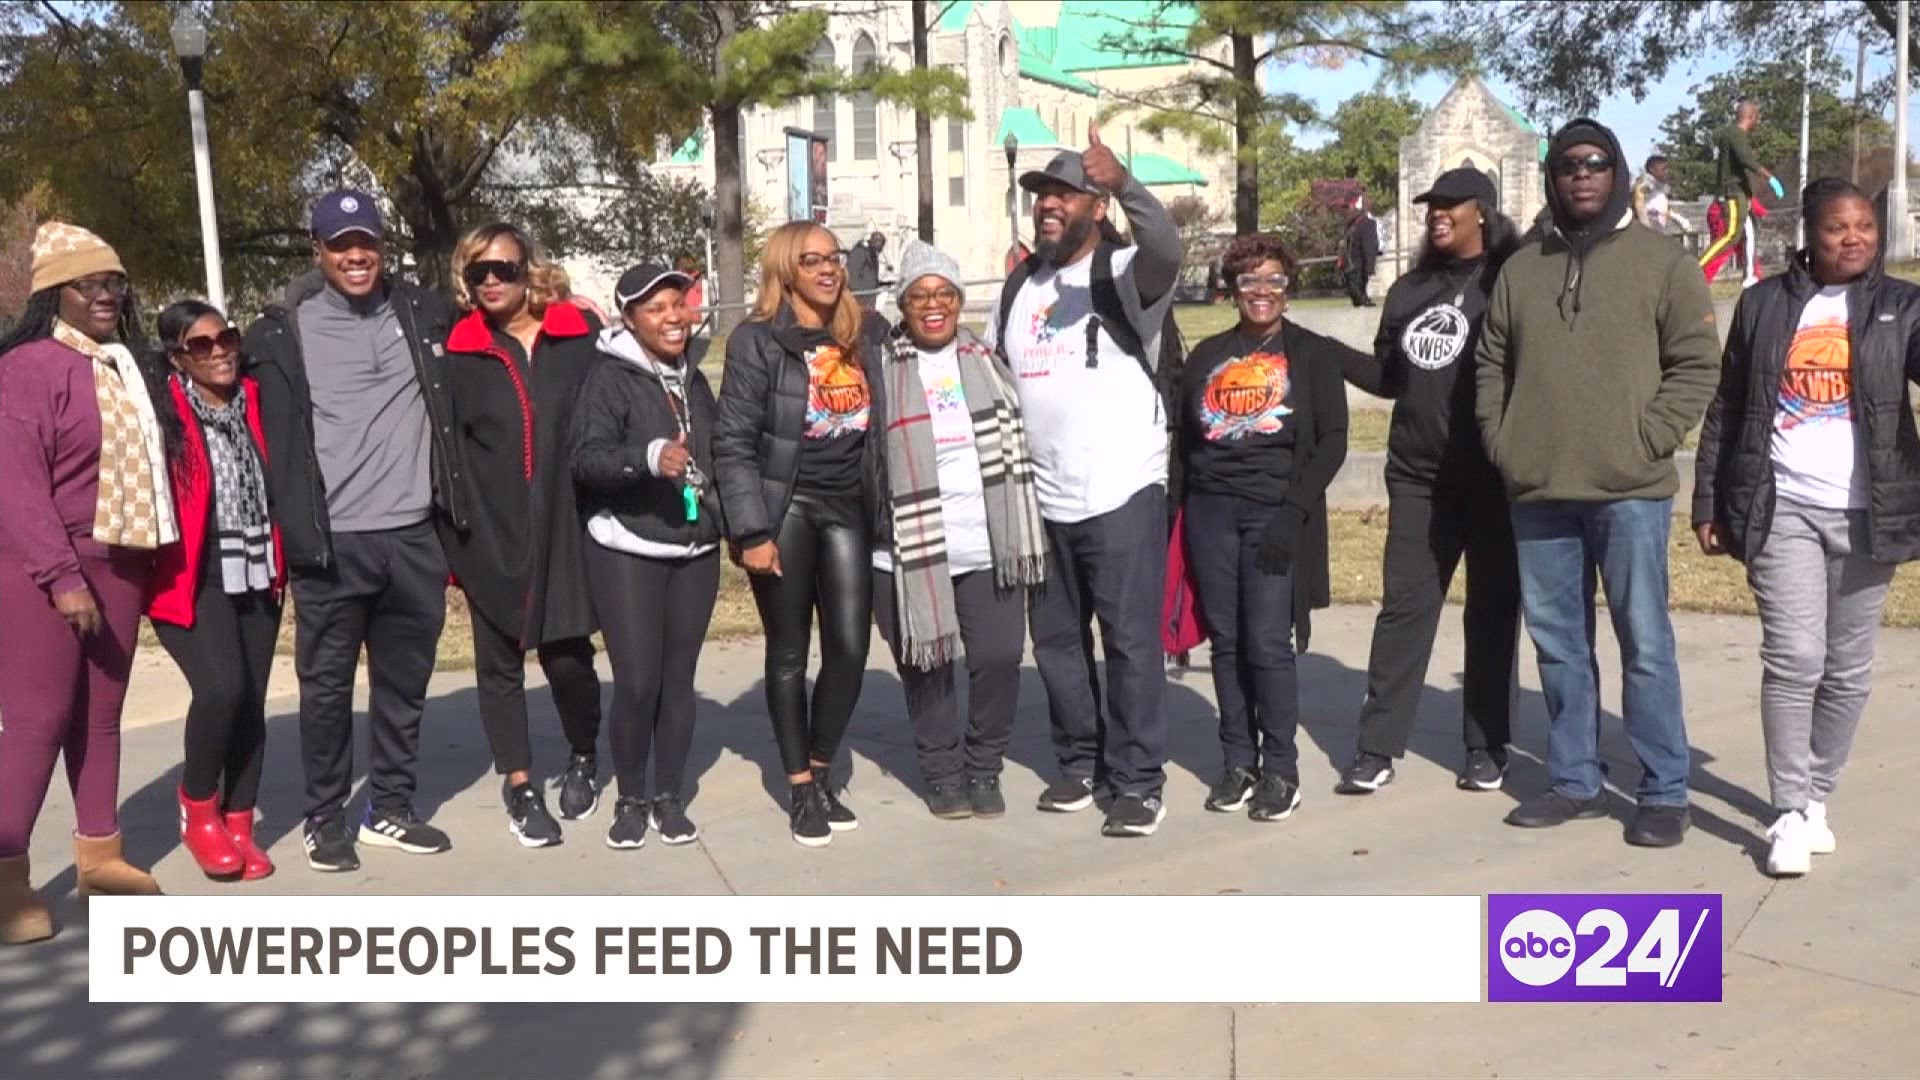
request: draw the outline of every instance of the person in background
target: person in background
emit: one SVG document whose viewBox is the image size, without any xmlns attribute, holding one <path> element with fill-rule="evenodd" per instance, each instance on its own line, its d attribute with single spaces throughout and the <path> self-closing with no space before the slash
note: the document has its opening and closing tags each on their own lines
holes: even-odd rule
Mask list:
<svg viewBox="0 0 1920 1080">
<path fill-rule="evenodd" d="M 864 308 L 874 308 L 883 285 L 882 255 L 886 242 L 885 235 L 875 230 L 866 240 L 847 254 L 846 275 L 848 288 Z"/>
<path fill-rule="evenodd" d="M 1537 651 L 1548 715 L 1550 791 L 1523 801 L 1506 819 L 1517 827 L 1542 828 L 1605 815 L 1594 590 L 1603 584 L 1624 667 L 1622 709 L 1627 735 L 1644 770 L 1626 841 L 1641 846 L 1677 846 L 1687 830 L 1690 757 L 1668 594 L 1668 551 L 1678 479 L 1672 459 L 1713 395 L 1719 346 L 1711 295 L 1685 251 L 1632 220 L 1628 170 L 1613 132 L 1583 117 L 1561 128 L 1549 142 L 1549 228 L 1512 254 L 1494 286 L 1476 353 L 1477 417 L 1484 444 L 1511 498 L 1525 619 Z"/>
<path fill-rule="evenodd" d="M 466 469 L 456 480 L 469 515 L 463 527 L 441 516 L 440 533 L 450 567 L 467 598 L 473 639 L 477 704 L 512 833 L 524 848 L 556 845 L 563 837 L 533 776 L 525 688 L 526 652 L 537 653 L 571 754 L 557 792 L 560 817 L 571 820 L 590 816 L 598 804 L 596 747 L 600 724 L 600 691 L 591 636 L 598 629 L 569 457 L 568 431 L 586 374 L 596 359 L 592 335 L 598 325 L 554 291 L 551 265 L 523 231 L 510 223 L 492 223 L 468 233 L 455 247 L 451 261 L 456 301 L 466 313 L 447 336 L 445 375 L 456 413 L 455 433 Z"/>
<path fill-rule="evenodd" d="M 1632 205 L 1635 216 L 1639 223 L 1659 233 L 1670 234 L 1673 230 L 1669 209 L 1670 195 L 1668 184 L 1669 162 L 1665 155 L 1653 154 L 1646 159 L 1643 174 L 1635 180 L 1633 187 Z"/>
<path fill-rule="evenodd" d="M 266 700 L 280 624 L 286 566 L 270 510 L 265 475 L 269 453 L 260 419 L 258 384 L 242 373 L 241 336 L 221 311 L 203 302 L 188 300 L 169 305 L 158 319 L 159 346 L 173 370 L 167 403 L 179 418 L 184 437 L 170 468 L 175 500 L 180 512 L 181 542 L 159 550 L 145 611 L 160 641 L 188 681 L 192 696 L 185 719 L 183 776 L 177 792 L 183 843 L 208 878 L 254 880 L 273 874 L 272 860 L 254 841 L 255 809 L 266 745 Z"/>
<path fill-rule="evenodd" d="M 1343 286 L 1352 305 L 1356 307 L 1375 306 L 1368 292 L 1368 285 L 1374 274 L 1380 251 L 1378 223 L 1370 211 L 1364 195 L 1355 196 L 1353 207 L 1342 242 L 1342 252 L 1338 266 Z"/>
<path fill-rule="evenodd" d="M 1208 811 L 1233 812 L 1245 807 L 1250 820 L 1269 822 L 1287 819 L 1301 804 L 1296 736 L 1299 714 L 1295 644 L 1304 649 L 1310 635 L 1310 610 L 1330 603 L 1326 489 L 1346 458 L 1348 415 L 1342 372 L 1353 350 L 1284 318 L 1294 262 L 1277 235 L 1255 234 L 1236 237 L 1223 258 L 1223 272 L 1233 289 L 1240 316 L 1237 326 L 1200 342 L 1188 357 L 1180 389 L 1180 451 L 1187 560 L 1209 644 L 1225 769 L 1204 803 Z"/>
<path fill-rule="evenodd" d="M 830 771 L 860 694 L 871 631 L 871 512 L 878 436 L 870 431 L 874 364 L 888 331 L 883 318 L 859 305 L 847 285 L 846 256 L 829 230 L 809 222 L 792 222 L 774 231 L 763 254 L 757 303 L 751 317 L 729 336 L 713 446 L 713 468 L 730 540 L 748 574 L 766 637 L 766 699 L 790 793 L 790 828 L 795 841 L 814 848 L 831 842 L 832 832 L 856 829 L 859 819 L 830 786 Z M 823 661 L 809 704 L 805 679 L 815 612 L 819 617 Z"/>
<path fill-rule="evenodd" d="M 883 350 L 873 423 L 885 434 L 873 557 L 874 615 L 900 673 L 930 811 L 938 818 L 999 817 L 1006 811 L 999 780 L 1015 717 L 1025 640 L 1027 589 L 1045 581 L 1045 539 L 1015 387 L 1000 359 L 961 324 L 963 277 L 953 257 L 914 240 L 904 252 L 896 297 L 904 319 Z M 968 678 L 968 718 L 961 722 L 954 667 L 964 649 Z"/>
<path fill-rule="evenodd" d="M 1757 102 L 1743 98 L 1737 103 L 1734 121 L 1716 133 L 1715 204 L 1720 208 L 1722 228 L 1700 256 L 1699 265 L 1707 282 L 1713 282 L 1727 261 L 1737 257 L 1749 229 L 1749 209 L 1756 196 L 1756 182 L 1772 181 L 1772 173 L 1760 163 L 1752 148 L 1750 134 L 1757 125 L 1760 116 Z M 1750 284 L 1758 275 L 1750 266 L 1747 277 Z"/>
<path fill-rule="evenodd" d="M 587 525 L 587 565 L 596 583 L 595 602 L 615 675 L 610 726 L 619 796 L 605 842 L 616 850 L 641 847 L 651 826 L 669 846 L 691 843 L 699 832 L 685 812 L 683 788 L 697 710 L 694 674 L 717 596 L 723 507 L 710 478 L 716 425 L 716 405 L 706 377 L 686 356 L 697 317 L 685 302 L 692 278 L 659 265 L 640 264 L 624 272 L 614 292 L 624 323 L 597 335 L 598 360 L 589 373 L 571 424 L 571 463 Z M 650 755 L 655 780 L 651 799 L 647 784 Z"/>
<path fill-rule="evenodd" d="M 683 253 L 674 260 L 674 271 L 687 279 L 689 283 L 683 293 L 683 299 L 688 310 L 692 315 L 696 328 L 705 317 L 704 290 L 705 278 L 697 260 L 691 254 Z"/>
<path fill-rule="evenodd" d="M 1389 288 L 1372 356 L 1360 355 L 1348 368 L 1347 379 L 1365 391 L 1394 400 L 1385 473 L 1390 512 L 1382 567 L 1383 595 L 1373 634 L 1356 754 L 1335 789 L 1342 794 L 1368 795 L 1393 779 L 1417 716 L 1436 634 L 1456 569 L 1466 563 L 1465 662 L 1461 731 L 1466 753 L 1456 781 L 1461 790 L 1498 790 L 1506 773 L 1520 622 L 1520 592 L 1510 510 L 1500 475 L 1486 456 L 1474 418 L 1474 355 L 1490 292 L 1504 262 L 1518 244 L 1517 227 L 1499 211 L 1492 178 L 1470 167 L 1445 171 L 1413 203 L 1426 206 L 1426 242 L 1413 267 Z"/>
<path fill-rule="evenodd" d="M 1705 419 L 1696 465 L 1692 521 L 1701 547 L 1709 555 L 1729 554 L 1744 563 L 1763 627 L 1761 707 L 1773 820 L 1766 872 L 1792 877 L 1810 872 L 1813 854 L 1831 853 L 1837 844 L 1826 813 L 1868 699 L 1877 633 L 1896 566 L 1920 556 L 1920 433 L 1916 433 L 1909 383 L 1920 380 L 1920 286 L 1885 274 L 1879 263 L 1878 226 L 1872 204 L 1860 188 L 1840 179 L 1820 179 L 1801 195 L 1809 244 L 1784 271 L 1741 294 L 1724 354 L 1719 388 Z"/>
<path fill-rule="evenodd" d="M 592 317 L 597 325 L 606 325 L 607 315 L 591 297 L 573 290 L 568 272 L 559 263 L 547 262 L 547 286 L 554 299 L 570 303 Z M 456 279 L 455 289 L 459 287 Z"/>
<path fill-rule="evenodd" d="M 119 257 L 99 236 L 70 224 L 49 221 L 37 229 L 31 247 L 31 293 L 20 319 L 0 341 L 0 609 L 7 640 L 0 661 L 0 943 L 15 944 L 44 939 L 55 933 L 50 910 L 31 887 L 28 848 L 57 760 L 64 757 L 75 808 L 74 857 L 80 895 L 158 894 L 154 878 L 125 860 L 118 813 L 121 714 L 155 551 L 179 539 L 167 473 L 167 447 L 179 445 L 178 417 L 152 400 L 164 391 L 155 372 L 141 366 L 137 306 Z"/>
<path fill-rule="evenodd" d="M 313 206 L 311 226 L 316 271 L 297 277 L 247 330 L 243 350 L 260 391 L 260 415 L 271 454 L 266 467 L 270 500 L 283 541 L 295 611 L 295 663 L 300 685 L 300 725 L 306 796 L 304 839 L 309 867 L 323 873 L 359 869 L 355 840 L 419 855 L 447 851 L 451 841 L 414 811 L 421 718 L 445 615 L 448 564 L 435 523 L 436 512 L 460 529 L 468 526 L 460 452 L 442 352 L 456 312 L 438 295 L 387 277 L 383 221 L 371 195 L 344 189 L 324 196 Z M 355 833 L 346 807 L 353 788 L 353 689 L 362 651 L 368 657 L 370 746 L 369 803 Z"/>
</svg>

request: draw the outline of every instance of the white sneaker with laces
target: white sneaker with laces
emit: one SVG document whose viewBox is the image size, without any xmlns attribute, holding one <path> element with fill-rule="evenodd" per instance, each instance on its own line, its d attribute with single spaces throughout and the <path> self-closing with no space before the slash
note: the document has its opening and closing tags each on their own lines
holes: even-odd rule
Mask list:
<svg viewBox="0 0 1920 1080">
<path fill-rule="evenodd" d="M 1836 850 L 1837 840 L 1829 825 L 1826 804 L 1821 802 L 1809 802 L 1805 814 L 1808 823 L 1809 849 L 1813 854 L 1831 854 Z"/>
<path fill-rule="evenodd" d="M 1810 828 L 1807 817 L 1801 811 L 1786 811 L 1780 815 L 1767 832 L 1771 843 L 1766 865 L 1767 874 L 1775 877 L 1806 875 L 1811 869 Z"/>
</svg>

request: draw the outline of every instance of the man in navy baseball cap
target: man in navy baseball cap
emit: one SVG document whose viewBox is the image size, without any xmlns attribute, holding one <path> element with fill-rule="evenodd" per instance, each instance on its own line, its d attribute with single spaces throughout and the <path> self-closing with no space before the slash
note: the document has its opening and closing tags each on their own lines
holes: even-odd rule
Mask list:
<svg viewBox="0 0 1920 1080">
<path fill-rule="evenodd" d="M 338 190 L 325 195 L 314 204 L 311 215 L 311 232 L 315 239 L 324 243 L 354 232 L 362 232 L 376 239 L 384 239 L 384 224 L 375 200 L 370 194 L 356 190 Z"/>
</svg>

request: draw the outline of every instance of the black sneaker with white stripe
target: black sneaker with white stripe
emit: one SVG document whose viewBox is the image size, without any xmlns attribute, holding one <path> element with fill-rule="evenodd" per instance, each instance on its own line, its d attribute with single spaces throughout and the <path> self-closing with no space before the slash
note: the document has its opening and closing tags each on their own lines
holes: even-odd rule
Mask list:
<svg viewBox="0 0 1920 1080">
<path fill-rule="evenodd" d="M 1254 790 L 1259 778 L 1255 771 L 1246 767 L 1236 766 L 1227 769 L 1225 775 L 1212 788 L 1204 803 L 1205 810 L 1223 813 L 1236 811 L 1243 807 Z"/>
<path fill-rule="evenodd" d="M 1298 782 L 1284 777 L 1270 775 L 1262 777 L 1248 803 L 1247 812 L 1250 820 L 1262 822 L 1275 822 L 1285 820 L 1301 805 L 1302 797 Z"/>
<path fill-rule="evenodd" d="M 572 754 L 568 768 L 560 780 L 557 803 L 560 816 L 568 821 L 590 817 L 597 807 L 599 792 L 597 781 L 597 758 L 590 754 Z"/>
<path fill-rule="evenodd" d="M 538 848 L 559 844 L 562 840 L 562 828 L 548 811 L 539 788 L 530 782 L 515 785 L 503 780 L 503 797 L 509 818 L 509 830 L 523 847 Z"/>
<path fill-rule="evenodd" d="M 1076 812 L 1085 809 L 1093 804 L 1093 782 L 1090 777 L 1068 777 L 1056 778 L 1039 796 L 1037 808 L 1042 811 L 1060 813 Z"/>
<path fill-rule="evenodd" d="M 360 864 L 343 814 L 336 813 L 323 818 L 306 820 L 303 835 L 308 865 L 314 870 L 322 872 L 347 872 L 359 870 Z"/>
<path fill-rule="evenodd" d="M 1507 760 L 1504 753 L 1497 753 L 1482 749 L 1469 750 L 1456 781 L 1457 787 L 1463 790 L 1480 791 L 1496 791 L 1502 787 L 1507 769 Z"/>
<path fill-rule="evenodd" d="M 636 796 L 623 796 L 616 801 L 613 820 L 606 837 L 606 846 L 616 849 L 636 849 L 644 846 L 651 816 L 651 806 L 646 799 Z"/>
<path fill-rule="evenodd" d="M 359 841 L 373 846 L 390 848 L 412 854 L 434 854 L 450 850 L 451 844 L 446 834 L 420 820 L 411 808 L 389 811 L 379 811 L 370 806 L 358 832 Z"/>
<path fill-rule="evenodd" d="M 1113 800 L 1102 828 L 1103 834 L 1110 837 L 1152 836 L 1166 815 L 1166 808 L 1160 796 L 1122 795 Z"/>
<path fill-rule="evenodd" d="M 1373 793 L 1393 780 L 1395 773 L 1391 759 L 1381 755 L 1363 751 L 1357 754 L 1354 760 L 1343 772 L 1335 789 L 1336 793 L 1350 795 L 1364 795 Z"/>
<path fill-rule="evenodd" d="M 653 828 L 659 832 L 663 842 L 669 845 L 680 845 L 694 842 L 699 836 L 698 828 L 685 813 L 684 804 L 678 795 L 657 795 L 652 804 L 650 820 Z"/>
<path fill-rule="evenodd" d="M 830 776 L 831 766 L 816 766 L 811 769 L 815 782 L 825 803 L 828 823 L 832 831 L 850 831 L 858 828 L 858 819 L 854 812 L 842 802 L 832 785 Z"/>
</svg>

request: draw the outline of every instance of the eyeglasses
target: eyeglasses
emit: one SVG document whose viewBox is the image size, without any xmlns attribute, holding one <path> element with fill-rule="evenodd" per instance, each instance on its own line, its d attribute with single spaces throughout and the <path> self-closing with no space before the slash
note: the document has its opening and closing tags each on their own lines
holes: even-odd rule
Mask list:
<svg viewBox="0 0 1920 1080">
<path fill-rule="evenodd" d="M 961 296 L 957 289 L 950 287 L 941 287 L 931 291 L 909 290 L 903 297 L 905 304 L 910 307 L 941 306 L 949 306 L 959 303 Z"/>
<path fill-rule="evenodd" d="M 210 359 L 215 351 L 238 352 L 242 343 L 241 334 L 236 328 L 229 326 L 215 335 L 196 335 L 185 338 L 172 350 L 177 354 L 183 354 L 198 362 L 204 362 Z"/>
<path fill-rule="evenodd" d="M 490 276 L 502 284 L 513 284 L 519 281 L 525 268 L 521 263 L 504 260 L 481 260 L 467 264 L 463 272 L 463 278 L 469 287 L 477 288 L 484 284 Z"/>
<path fill-rule="evenodd" d="M 105 294 L 117 299 L 125 296 L 129 290 L 129 282 L 126 276 L 117 274 L 107 276 L 75 280 L 67 283 L 67 287 L 73 289 L 84 300 L 91 301 Z"/>
<path fill-rule="evenodd" d="M 838 266 L 844 266 L 847 258 L 847 252 L 837 250 L 830 253 L 806 252 L 798 257 L 798 265 L 801 269 L 809 271 L 815 270 L 828 263 Z"/>
<path fill-rule="evenodd" d="M 1565 157 L 1554 160 L 1550 165 L 1550 172 L 1555 177 L 1572 177 L 1583 173 L 1594 174 L 1610 173 L 1614 167 L 1614 161 L 1605 154 L 1594 153 L 1581 158 Z"/>
<path fill-rule="evenodd" d="M 1278 273 L 1266 275 L 1248 274 L 1238 275 L 1233 282 L 1239 293 L 1257 292 L 1285 292 L 1291 282 L 1287 275 Z"/>
</svg>

